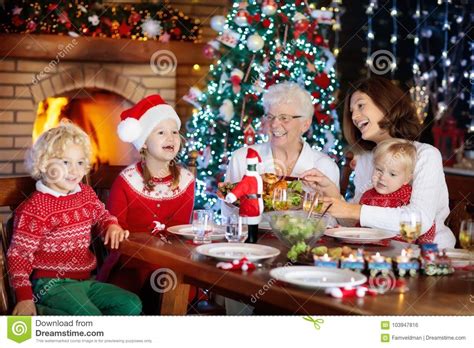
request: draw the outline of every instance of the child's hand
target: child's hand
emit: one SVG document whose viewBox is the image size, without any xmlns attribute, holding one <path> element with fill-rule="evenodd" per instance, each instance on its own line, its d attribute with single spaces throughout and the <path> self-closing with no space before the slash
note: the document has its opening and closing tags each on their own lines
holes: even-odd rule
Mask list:
<svg viewBox="0 0 474 348">
<path fill-rule="evenodd" d="M 34 300 L 24 300 L 17 303 L 13 310 L 12 315 L 31 316 L 37 315 L 37 313 L 35 305 L 33 301 Z"/>
<path fill-rule="evenodd" d="M 129 236 L 129 231 L 127 230 L 123 230 L 119 225 L 115 225 L 115 224 L 110 226 L 107 230 L 104 241 L 104 245 L 107 245 L 110 240 L 110 245 L 111 249 L 118 249 L 119 245 L 119 243 L 128 238 Z"/>
</svg>

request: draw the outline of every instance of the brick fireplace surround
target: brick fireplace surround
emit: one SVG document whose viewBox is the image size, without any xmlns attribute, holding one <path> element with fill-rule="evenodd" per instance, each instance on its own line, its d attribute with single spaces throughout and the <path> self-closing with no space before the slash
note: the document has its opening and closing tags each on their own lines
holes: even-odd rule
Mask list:
<svg viewBox="0 0 474 348">
<path fill-rule="evenodd" d="M 173 106 L 176 101 L 177 80 L 176 73 L 180 67 L 198 63 L 205 65 L 210 64 L 202 56 L 202 44 L 175 42 L 164 44 L 156 42 L 140 42 L 129 40 L 120 40 L 97 38 L 73 37 L 45 35 L 28 35 L 13 34 L 0 36 L 0 120 L 0 176 L 26 175 L 23 164 L 26 151 L 31 146 L 33 127 L 39 103 L 49 97 L 61 96 L 68 92 L 96 89 L 112 92 L 133 103 L 150 94 L 159 93 Z M 172 51 L 179 67 L 165 74 L 156 74 L 157 69 L 150 64 L 150 57 L 159 50 Z"/>
</svg>

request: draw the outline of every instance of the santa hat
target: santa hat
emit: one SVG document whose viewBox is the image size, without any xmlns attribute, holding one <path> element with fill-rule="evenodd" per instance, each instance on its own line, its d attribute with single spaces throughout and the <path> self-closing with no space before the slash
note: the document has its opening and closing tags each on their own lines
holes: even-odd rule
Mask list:
<svg viewBox="0 0 474 348">
<path fill-rule="evenodd" d="M 255 165 L 262 162 L 261 158 L 256 150 L 252 149 L 253 148 L 248 148 L 247 157 L 246 156 L 247 165 Z"/>
<path fill-rule="evenodd" d="M 140 150 L 148 137 L 157 125 L 162 121 L 168 119 L 172 119 L 176 121 L 179 130 L 181 123 L 180 119 L 175 110 L 162 99 L 161 96 L 156 94 L 144 98 L 131 108 L 123 111 L 120 116 L 121 117 L 121 121 L 118 126 L 117 131 L 119 137 L 122 141 L 132 143 L 138 151 Z"/>
</svg>

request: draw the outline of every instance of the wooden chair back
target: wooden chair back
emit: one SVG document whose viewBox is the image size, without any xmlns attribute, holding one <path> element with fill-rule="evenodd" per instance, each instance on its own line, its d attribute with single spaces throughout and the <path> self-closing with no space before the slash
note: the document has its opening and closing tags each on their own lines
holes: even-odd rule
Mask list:
<svg viewBox="0 0 474 348">
<path fill-rule="evenodd" d="M 353 152 L 349 151 L 348 150 L 345 154 L 345 163 L 343 167 L 341 168 L 340 183 L 340 190 L 342 195 L 345 196 L 346 194 L 347 188 L 348 190 L 350 176 L 352 172 L 352 168 L 350 166 L 351 162 L 354 158 L 354 156 Z"/>
<path fill-rule="evenodd" d="M 13 221 L 11 218 L 5 221 L 0 217 L 0 236 L 1 240 L 0 249 L 0 270 L 1 274 L 0 287 L 0 314 L 5 315 L 11 312 L 14 301 L 14 295 L 11 289 L 8 276 L 6 255 L 11 239 L 13 231 Z M 22 203 L 35 189 L 35 181 L 29 177 L 17 177 L 13 178 L 0 178 L 0 206 L 4 207 L 9 207 L 12 211 Z"/>
<path fill-rule="evenodd" d="M 453 232 L 456 238 L 456 247 L 460 247 L 459 242 L 459 233 L 461 221 L 467 219 L 474 217 L 474 177 L 450 174 L 446 173 L 446 181 L 449 193 L 450 209 L 451 211 L 446 220 L 446 224 Z"/>
</svg>

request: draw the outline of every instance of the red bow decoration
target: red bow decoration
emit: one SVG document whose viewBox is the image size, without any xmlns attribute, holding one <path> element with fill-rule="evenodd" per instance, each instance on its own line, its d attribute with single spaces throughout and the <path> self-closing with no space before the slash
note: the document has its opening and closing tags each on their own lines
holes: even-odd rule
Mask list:
<svg viewBox="0 0 474 348">
<path fill-rule="evenodd" d="M 245 257 L 241 258 L 243 259 L 238 260 L 234 260 L 231 262 L 221 262 L 217 263 L 216 267 L 225 270 L 231 270 L 248 271 L 252 271 L 256 269 L 256 266 Z"/>
</svg>

